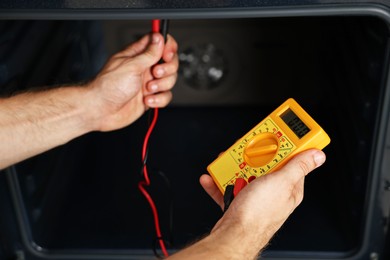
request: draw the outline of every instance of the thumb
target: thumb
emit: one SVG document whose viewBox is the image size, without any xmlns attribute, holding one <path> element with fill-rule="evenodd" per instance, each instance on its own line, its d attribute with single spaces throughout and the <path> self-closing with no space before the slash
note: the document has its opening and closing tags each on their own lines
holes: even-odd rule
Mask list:
<svg viewBox="0 0 390 260">
<path fill-rule="evenodd" d="M 145 69 L 154 65 L 161 59 L 163 53 L 163 49 L 164 41 L 162 35 L 158 33 L 152 33 L 151 36 L 150 41 L 146 49 L 142 52 L 133 58 L 134 62 L 138 64 L 141 68 Z"/>
<path fill-rule="evenodd" d="M 312 149 L 300 153 L 293 158 L 284 166 L 283 170 L 283 174 L 285 178 L 289 179 L 294 183 L 298 181 L 304 177 L 309 173 L 316 168 L 320 166 L 325 162 L 326 158 L 325 154 L 320 150 Z"/>
</svg>

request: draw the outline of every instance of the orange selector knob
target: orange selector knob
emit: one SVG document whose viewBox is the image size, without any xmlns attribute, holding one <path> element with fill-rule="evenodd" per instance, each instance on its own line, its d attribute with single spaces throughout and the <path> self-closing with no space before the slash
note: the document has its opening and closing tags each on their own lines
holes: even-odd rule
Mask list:
<svg viewBox="0 0 390 260">
<path fill-rule="evenodd" d="M 275 156 L 278 150 L 279 144 L 278 139 L 275 134 L 269 133 L 263 133 L 256 136 L 250 140 L 246 147 L 244 151 L 244 159 L 246 163 L 252 167 L 256 168 L 264 166 L 268 164 Z"/>
</svg>

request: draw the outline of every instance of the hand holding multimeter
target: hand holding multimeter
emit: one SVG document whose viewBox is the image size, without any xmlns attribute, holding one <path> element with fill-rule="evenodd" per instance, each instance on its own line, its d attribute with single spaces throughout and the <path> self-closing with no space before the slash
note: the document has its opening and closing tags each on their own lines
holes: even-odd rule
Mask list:
<svg viewBox="0 0 390 260">
<path fill-rule="evenodd" d="M 287 163 L 292 157 L 298 153 L 311 148 L 322 149 L 330 143 L 330 138 L 326 133 L 295 100 L 290 98 L 235 143 L 213 162 L 209 165 L 207 169 L 219 189 L 222 193 L 229 192 L 230 196 L 234 196 L 248 183 L 256 178 L 274 171 Z M 225 195 L 225 205 L 227 203 Z"/>
</svg>

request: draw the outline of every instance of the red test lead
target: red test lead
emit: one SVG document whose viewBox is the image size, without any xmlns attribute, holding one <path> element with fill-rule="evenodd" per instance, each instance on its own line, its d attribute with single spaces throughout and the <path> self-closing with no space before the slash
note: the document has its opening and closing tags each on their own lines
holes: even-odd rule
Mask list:
<svg viewBox="0 0 390 260">
<path fill-rule="evenodd" d="M 142 152 L 142 159 L 143 165 L 142 172 L 143 170 L 144 181 L 139 182 L 138 187 L 143 195 L 147 200 L 152 210 L 156 232 L 157 238 L 162 251 L 165 257 L 169 256 L 163 239 L 160 227 L 159 220 L 158 212 L 154 202 L 152 198 L 145 188 L 145 186 L 150 186 L 150 181 L 147 169 L 146 161 L 147 161 L 148 142 L 151 134 L 156 124 L 158 116 L 158 108 L 154 108 L 154 112 L 153 119 L 145 136 Z M 152 32 L 156 33 L 160 32 L 160 20 L 152 20 Z"/>
<path fill-rule="evenodd" d="M 227 185 L 224 195 L 224 212 L 226 212 L 230 205 L 233 200 L 238 194 L 248 183 L 244 178 L 236 178 L 235 183 L 233 184 Z"/>
</svg>

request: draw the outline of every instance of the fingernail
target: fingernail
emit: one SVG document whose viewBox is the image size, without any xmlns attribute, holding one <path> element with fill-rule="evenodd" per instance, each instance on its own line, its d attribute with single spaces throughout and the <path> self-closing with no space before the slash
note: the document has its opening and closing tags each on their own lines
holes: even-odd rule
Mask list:
<svg viewBox="0 0 390 260">
<path fill-rule="evenodd" d="M 167 54 L 166 53 L 166 57 L 169 61 L 172 60 L 172 59 L 174 55 L 174 54 L 175 53 L 171 52 Z"/>
<path fill-rule="evenodd" d="M 324 153 L 320 151 L 317 151 L 314 155 L 314 160 L 317 167 L 321 166 L 325 161 L 326 159 L 326 157 Z"/>
<path fill-rule="evenodd" d="M 160 68 L 160 70 L 159 68 L 156 72 L 156 75 L 159 77 L 163 75 L 164 74 L 164 70 Z"/>
<path fill-rule="evenodd" d="M 150 91 L 154 92 L 157 91 L 158 87 L 156 84 L 154 84 L 149 87 Z"/>
<path fill-rule="evenodd" d="M 160 38 L 157 34 L 153 34 L 152 37 L 152 42 L 155 43 L 159 43 L 160 39 Z"/>
<path fill-rule="evenodd" d="M 147 101 L 147 103 L 151 105 L 151 104 L 155 104 L 156 103 L 156 99 L 154 98 L 149 98 Z"/>
</svg>

